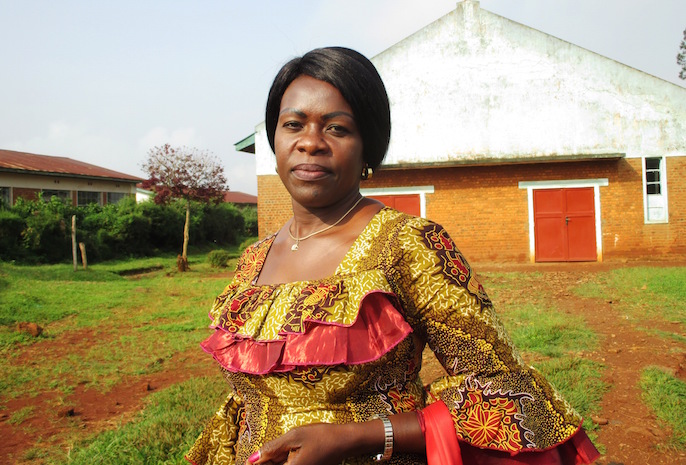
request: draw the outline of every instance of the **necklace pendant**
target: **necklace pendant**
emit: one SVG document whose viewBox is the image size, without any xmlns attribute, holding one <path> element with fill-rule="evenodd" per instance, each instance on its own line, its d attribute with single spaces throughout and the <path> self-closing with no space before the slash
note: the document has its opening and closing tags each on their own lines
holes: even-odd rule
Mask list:
<svg viewBox="0 0 686 465">
<path fill-rule="evenodd" d="M 292 245 L 291 248 L 292 251 L 297 251 L 298 249 L 298 244 L 296 243 Z"/>
</svg>

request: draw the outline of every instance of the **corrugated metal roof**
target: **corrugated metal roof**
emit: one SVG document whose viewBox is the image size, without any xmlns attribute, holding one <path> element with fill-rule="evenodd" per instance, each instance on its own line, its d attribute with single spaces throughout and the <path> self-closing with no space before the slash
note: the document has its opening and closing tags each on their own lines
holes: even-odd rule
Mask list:
<svg viewBox="0 0 686 465">
<path fill-rule="evenodd" d="M 103 178 L 138 182 L 143 180 L 142 178 L 122 173 L 98 166 L 64 157 L 60 157 L 34 154 L 0 149 L 0 171 L 23 172 L 29 172 L 36 174 L 85 177 L 92 178 Z"/>
<path fill-rule="evenodd" d="M 235 191 L 226 191 L 224 194 L 224 202 L 227 202 L 239 204 L 257 204 L 257 196 L 241 192 Z"/>
</svg>

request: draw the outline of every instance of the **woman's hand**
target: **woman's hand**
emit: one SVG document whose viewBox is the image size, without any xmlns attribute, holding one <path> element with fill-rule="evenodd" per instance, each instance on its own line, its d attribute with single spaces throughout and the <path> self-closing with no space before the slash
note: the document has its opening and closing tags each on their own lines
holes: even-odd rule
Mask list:
<svg viewBox="0 0 686 465">
<path fill-rule="evenodd" d="M 355 443 L 359 441 L 366 442 L 371 438 L 364 438 L 364 430 L 368 430 L 370 425 L 364 424 L 332 424 L 319 423 L 295 428 L 275 439 L 264 444 L 260 451 L 260 457 L 254 462 L 247 461 L 245 465 L 283 465 L 338 465 L 355 450 L 359 450 Z M 376 428 L 367 431 L 374 436 L 373 432 Z M 362 450 L 366 447 L 362 444 L 358 444 Z"/>
</svg>

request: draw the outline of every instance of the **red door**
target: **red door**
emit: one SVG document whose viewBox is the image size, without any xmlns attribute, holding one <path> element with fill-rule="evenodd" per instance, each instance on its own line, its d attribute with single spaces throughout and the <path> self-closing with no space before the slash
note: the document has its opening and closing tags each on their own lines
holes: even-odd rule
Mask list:
<svg viewBox="0 0 686 465">
<path fill-rule="evenodd" d="M 534 199 L 534 212 L 535 246 L 536 261 L 542 262 L 549 261 L 597 261 L 594 200 L 594 188 L 551 189 L 539 189 L 533 191 Z"/>
<path fill-rule="evenodd" d="M 421 211 L 420 196 L 417 194 L 412 194 L 410 195 L 379 195 L 367 196 L 381 202 L 390 207 L 402 212 L 417 216 L 421 216 Z"/>
</svg>

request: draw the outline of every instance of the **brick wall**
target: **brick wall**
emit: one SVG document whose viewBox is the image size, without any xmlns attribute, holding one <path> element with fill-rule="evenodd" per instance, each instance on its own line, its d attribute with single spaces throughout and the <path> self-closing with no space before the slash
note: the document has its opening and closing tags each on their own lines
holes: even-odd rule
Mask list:
<svg viewBox="0 0 686 465">
<path fill-rule="evenodd" d="M 40 194 L 40 189 L 30 188 L 23 188 L 14 187 L 12 190 L 13 197 L 12 201 L 14 204 L 19 197 L 20 197 L 26 200 L 36 200 L 38 197 L 39 192 Z"/>
<path fill-rule="evenodd" d="M 560 163 L 395 170 L 377 170 L 371 180 L 362 183 L 364 188 L 434 185 L 434 194 L 427 194 L 427 218 L 444 225 L 467 258 L 475 262 L 529 262 L 529 235 L 527 191 L 518 187 L 519 181 L 535 181 L 608 178 L 608 186 L 600 188 L 603 261 L 633 259 L 686 258 L 686 161 L 686 157 L 669 157 L 667 161 L 667 174 L 669 209 L 669 224 L 644 224 L 641 159 L 603 160 Z M 292 213 L 288 194 L 277 176 L 258 176 L 258 215 L 260 238 L 277 231 Z"/>
</svg>

